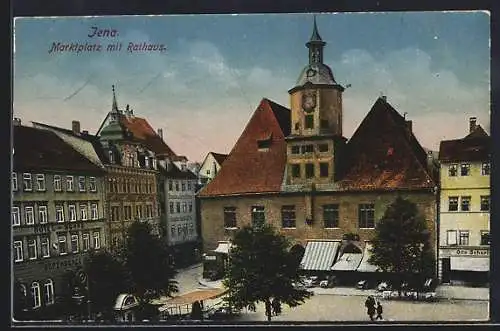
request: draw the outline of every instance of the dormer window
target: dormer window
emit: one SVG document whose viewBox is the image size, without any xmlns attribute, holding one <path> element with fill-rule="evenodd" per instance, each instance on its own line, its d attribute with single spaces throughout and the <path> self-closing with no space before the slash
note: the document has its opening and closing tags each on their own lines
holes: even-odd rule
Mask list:
<svg viewBox="0 0 500 331">
<path fill-rule="evenodd" d="M 109 150 L 111 151 L 108 151 L 108 154 L 110 163 L 114 164 L 115 160 L 114 162 L 114 155 L 113 151 Z"/>
<path fill-rule="evenodd" d="M 145 156 L 145 167 L 148 168 L 150 167 L 149 157 L 147 156 Z"/>
<path fill-rule="evenodd" d="M 271 144 L 272 140 L 272 134 L 269 134 L 267 137 L 257 140 L 257 143 L 259 151 L 264 151 L 268 150 Z"/>
</svg>

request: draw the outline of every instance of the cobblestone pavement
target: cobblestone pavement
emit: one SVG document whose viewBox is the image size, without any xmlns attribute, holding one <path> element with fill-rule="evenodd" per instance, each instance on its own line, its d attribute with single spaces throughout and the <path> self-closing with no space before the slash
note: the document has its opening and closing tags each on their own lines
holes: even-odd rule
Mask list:
<svg viewBox="0 0 500 331">
<path fill-rule="evenodd" d="M 426 302 L 392 301 L 380 300 L 384 310 L 384 321 L 425 322 L 437 322 L 454 321 L 458 322 L 473 321 L 487 321 L 489 317 L 489 305 L 488 301 L 449 300 L 430 303 Z M 365 296 L 315 295 L 300 306 L 291 309 L 285 305 L 281 316 L 273 317 L 274 321 L 292 322 L 297 321 L 311 321 L 326 322 L 333 321 L 356 322 L 370 322 L 364 306 Z M 267 321 L 263 305 L 258 305 L 256 312 L 243 311 L 236 321 L 256 321 L 263 322 Z"/>
</svg>

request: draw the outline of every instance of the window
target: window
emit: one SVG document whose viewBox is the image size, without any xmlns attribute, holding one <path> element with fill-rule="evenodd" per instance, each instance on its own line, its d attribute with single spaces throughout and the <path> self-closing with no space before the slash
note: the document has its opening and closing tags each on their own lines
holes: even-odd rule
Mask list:
<svg viewBox="0 0 500 331">
<path fill-rule="evenodd" d="M 145 156 L 145 160 L 144 158 L 145 164 L 145 168 L 149 168 L 150 161 L 149 163 L 149 157 Z"/>
<path fill-rule="evenodd" d="M 328 177 L 329 173 L 329 164 L 327 163 L 320 163 L 320 177 Z"/>
<path fill-rule="evenodd" d="M 114 155 L 113 151 L 109 150 L 111 151 L 108 151 L 108 155 L 110 163 L 113 164 L 114 162 Z"/>
<path fill-rule="evenodd" d="M 319 144 L 318 147 L 319 152 L 328 152 L 329 148 L 328 144 Z"/>
<path fill-rule="evenodd" d="M 60 175 L 54 175 L 53 181 L 54 191 L 62 191 L 61 180 L 61 179 Z"/>
<path fill-rule="evenodd" d="M 78 253 L 79 249 L 79 239 L 77 234 L 72 234 L 71 237 L 71 252 L 74 253 Z"/>
<path fill-rule="evenodd" d="M 86 220 L 88 219 L 87 208 L 87 204 L 81 204 L 79 205 L 80 213 L 80 219 L 82 220 Z"/>
<path fill-rule="evenodd" d="M 174 202 L 169 202 L 169 210 L 172 215 L 174 212 Z"/>
<path fill-rule="evenodd" d="M 449 211 L 458 211 L 458 197 L 449 197 Z"/>
<path fill-rule="evenodd" d="M 305 145 L 301 146 L 301 148 L 302 154 L 311 153 L 315 152 L 314 151 L 314 149 L 313 145 Z"/>
<path fill-rule="evenodd" d="M 296 146 L 298 145 L 294 146 L 291 146 L 291 153 L 294 154 L 300 154 L 300 146 Z"/>
<path fill-rule="evenodd" d="M 54 287 L 53 282 L 50 278 L 44 285 L 45 293 L 45 303 L 46 305 L 50 305 L 54 303 Z"/>
<path fill-rule="evenodd" d="M 44 174 L 38 174 L 36 175 L 37 191 L 45 191 L 45 178 Z"/>
<path fill-rule="evenodd" d="M 224 227 L 227 228 L 235 228 L 237 227 L 236 212 L 236 208 L 234 207 L 224 207 Z"/>
<path fill-rule="evenodd" d="M 189 225 L 189 234 L 192 236 L 194 233 L 194 225 L 195 224 L 191 223 Z"/>
<path fill-rule="evenodd" d="M 38 215 L 39 223 L 42 224 L 46 224 L 48 221 L 47 206 L 45 205 L 39 205 L 38 208 Z"/>
<path fill-rule="evenodd" d="M 66 191 L 68 191 L 70 192 L 74 190 L 74 180 L 73 176 L 67 176 L 66 179 Z"/>
<path fill-rule="evenodd" d="M 490 196 L 481 196 L 480 199 L 481 203 L 480 208 L 481 211 L 489 211 L 490 209 Z"/>
<path fill-rule="evenodd" d="M 457 176 L 458 169 L 458 165 L 456 164 L 450 164 L 448 170 L 448 175 L 451 177 L 453 177 Z"/>
<path fill-rule="evenodd" d="M 173 226 L 171 228 L 171 236 L 173 239 L 176 235 L 176 228 L 177 227 Z"/>
<path fill-rule="evenodd" d="M 193 210 L 193 203 L 190 201 L 188 205 L 189 207 L 189 212 L 192 212 Z"/>
<path fill-rule="evenodd" d="M 90 248 L 90 237 L 89 233 L 83 233 L 82 235 L 83 247 L 83 251 L 88 251 Z"/>
<path fill-rule="evenodd" d="M 453 230 L 448 230 L 447 233 L 447 245 L 457 245 L 457 231 Z"/>
<path fill-rule="evenodd" d="M 461 176 L 469 176 L 470 172 L 470 164 L 461 164 Z"/>
<path fill-rule="evenodd" d="M 210 170 L 206 170 L 206 174 L 209 175 L 210 175 Z"/>
<path fill-rule="evenodd" d="M 25 209 L 25 224 L 28 225 L 33 225 L 34 223 L 34 211 L 32 206 L 26 206 Z"/>
<path fill-rule="evenodd" d="M 251 209 L 252 215 L 251 213 L 252 221 L 252 225 L 255 226 L 259 226 L 264 224 L 265 222 L 265 210 L 264 206 L 252 206 Z"/>
<path fill-rule="evenodd" d="M 37 259 L 37 251 L 36 238 L 30 238 L 27 240 L 28 250 L 28 257 L 30 260 L 34 260 Z"/>
<path fill-rule="evenodd" d="M 31 295 L 33 302 L 33 308 L 38 308 L 41 306 L 40 287 L 38 282 L 33 282 L 31 288 Z"/>
<path fill-rule="evenodd" d="M 67 253 L 67 247 L 66 236 L 64 233 L 63 235 L 59 235 L 58 238 L 59 254 L 62 255 L 66 255 Z"/>
<path fill-rule="evenodd" d="M 18 190 L 17 173 L 13 172 L 12 175 L 11 179 L 12 183 L 12 189 L 13 191 L 17 191 Z"/>
<path fill-rule="evenodd" d="M 69 221 L 76 221 L 77 218 L 76 213 L 76 205 L 71 204 L 71 205 L 68 206 L 69 216 Z"/>
<path fill-rule="evenodd" d="M 374 228 L 375 224 L 374 215 L 374 204 L 360 204 L 359 207 L 359 211 L 358 215 L 359 219 L 359 228 Z"/>
<path fill-rule="evenodd" d="M 282 206 L 281 212 L 282 220 L 282 227 L 285 228 L 294 228 L 296 227 L 296 223 L 295 206 L 291 205 L 287 205 L 289 206 Z"/>
<path fill-rule="evenodd" d="M 270 146 L 272 142 L 272 137 L 269 137 L 269 138 L 258 140 L 257 139 L 257 143 L 258 149 L 266 149 L 270 148 Z M 213 169 L 217 170 L 216 168 Z"/>
<path fill-rule="evenodd" d="M 482 169 L 481 174 L 484 175 L 490 175 L 490 163 L 488 162 L 484 163 L 482 163 Z"/>
<path fill-rule="evenodd" d="M 62 205 L 57 205 L 55 206 L 56 216 L 56 222 L 64 222 L 64 210 Z"/>
<path fill-rule="evenodd" d="M 182 187 L 182 191 L 185 191 L 186 187 L 185 182 L 182 182 L 181 187 Z"/>
<path fill-rule="evenodd" d="M 85 183 L 86 185 L 85 177 L 83 176 L 79 176 L 78 179 L 78 187 L 80 192 L 85 192 L 86 188 L 86 187 Z"/>
<path fill-rule="evenodd" d="M 50 257 L 50 245 L 49 238 L 47 237 L 41 237 L 40 242 L 41 250 L 41 254 L 42 258 Z"/>
<path fill-rule="evenodd" d="M 13 206 L 12 209 L 12 225 L 14 226 L 18 226 L 21 224 L 20 219 L 20 211 L 18 206 Z"/>
<path fill-rule="evenodd" d="M 314 164 L 310 163 L 306 163 L 305 166 L 305 172 L 306 178 L 313 178 L 314 176 Z"/>
<path fill-rule="evenodd" d="M 193 183 L 189 182 L 188 181 L 187 186 L 188 191 L 191 191 L 192 189 L 192 184 Z"/>
<path fill-rule="evenodd" d="M 310 129 L 314 128 L 314 115 L 310 114 L 304 116 L 305 123 L 305 127 L 306 129 Z"/>
<path fill-rule="evenodd" d="M 94 245 L 94 249 L 100 249 L 100 234 L 99 232 L 95 232 L 93 233 Z"/>
<path fill-rule="evenodd" d="M 470 201 L 471 197 L 469 196 L 462 196 L 461 199 L 461 211 L 470 211 Z"/>
<path fill-rule="evenodd" d="M 91 206 L 90 210 L 91 212 L 91 219 L 93 220 L 97 220 L 98 218 L 98 204 L 96 203 L 92 203 Z"/>
<path fill-rule="evenodd" d="M 96 178 L 94 177 L 89 177 L 89 189 L 91 192 L 95 192 L 97 191 Z"/>
<path fill-rule="evenodd" d="M 179 191 L 179 183 L 177 180 L 175 183 L 175 190 L 178 191 Z"/>
<path fill-rule="evenodd" d="M 180 204 L 181 206 L 180 202 L 176 202 L 176 212 L 179 213 L 181 212 L 181 209 Z"/>
<path fill-rule="evenodd" d="M 460 230 L 462 231 L 459 231 L 459 245 L 465 246 L 469 245 L 469 231 L 464 230 Z"/>
<path fill-rule="evenodd" d="M 13 245 L 14 247 L 14 260 L 15 262 L 19 262 L 23 261 L 23 242 L 21 241 L 14 241 Z"/>
<path fill-rule="evenodd" d="M 184 202 L 182 204 L 182 212 L 185 213 L 187 212 L 187 204 L 188 203 Z"/>
<path fill-rule="evenodd" d="M 490 240 L 490 236 L 489 231 L 481 231 L 481 238 L 480 245 L 490 245 L 491 241 Z"/>
<path fill-rule="evenodd" d="M 23 190 L 26 191 L 32 191 L 32 178 L 30 173 L 24 173 L 23 176 Z"/>
<path fill-rule="evenodd" d="M 323 212 L 324 228 L 338 228 L 339 226 L 339 209 L 338 204 L 329 204 L 323 206 Z"/>
<path fill-rule="evenodd" d="M 291 173 L 293 178 L 300 178 L 300 165 L 298 164 L 292 164 L 291 167 Z"/>
</svg>

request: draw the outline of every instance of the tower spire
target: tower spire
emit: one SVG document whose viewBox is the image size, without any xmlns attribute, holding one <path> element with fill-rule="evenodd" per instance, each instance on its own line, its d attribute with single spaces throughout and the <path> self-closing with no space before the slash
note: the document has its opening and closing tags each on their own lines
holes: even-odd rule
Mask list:
<svg viewBox="0 0 500 331">
<path fill-rule="evenodd" d="M 118 112 L 118 108 L 117 103 L 115 91 L 115 85 L 112 85 L 113 100 L 112 101 L 112 111 L 114 112 Z"/>
<path fill-rule="evenodd" d="M 313 25 L 313 31 L 310 40 L 305 44 L 309 49 L 309 63 L 312 64 L 319 63 L 323 63 L 323 49 L 326 44 L 321 38 L 318 31 L 316 20 L 316 16 L 314 14 Z"/>
</svg>

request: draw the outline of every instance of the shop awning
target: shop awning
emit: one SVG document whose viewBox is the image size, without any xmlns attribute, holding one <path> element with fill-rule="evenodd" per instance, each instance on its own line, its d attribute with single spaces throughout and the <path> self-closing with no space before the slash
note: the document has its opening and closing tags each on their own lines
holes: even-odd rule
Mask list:
<svg viewBox="0 0 500 331">
<path fill-rule="evenodd" d="M 334 265 L 332 266 L 331 270 L 338 271 L 355 271 L 358 267 L 360 264 L 363 254 L 359 253 L 343 253 Z"/>
<path fill-rule="evenodd" d="M 485 272 L 489 271 L 489 263 L 490 265 L 489 257 L 450 257 L 451 270 L 464 271 L 474 271 Z"/>
<path fill-rule="evenodd" d="M 301 269 L 306 270 L 330 270 L 331 266 L 332 266 L 340 246 L 340 242 L 336 241 L 308 241 L 305 250 L 305 252 L 300 265 Z"/>
<path fill-rule="evenodd" d="M 366 243 L 361 262 L 356 271 L 363 272 L 374 272 L 379 271 L 378 267 L 374 265 L 369 263 L 368 261 L 371 255 L 370 250 L 373 246 L 369 243 Z"/>
<path fill-rule="evenodd" d="M 217 298 L 223 295 L 227 290 L 225 289 L 208 289 L 206 290 L 198 290 L 181 295 L 174 297 L 171 299 L 167 300 L 165 304 L 168 305 L 191 304 L 197 301 L 202 301 Z"/>
<path fill-rule="evenodd" d="M 230 242 L 219 242 L 219 243 L 218 247 L 214 250 L 214 252 L 219 253 L 229 254 L 229 249 L 230 251 L 231 246 Z"/>
</svg>

